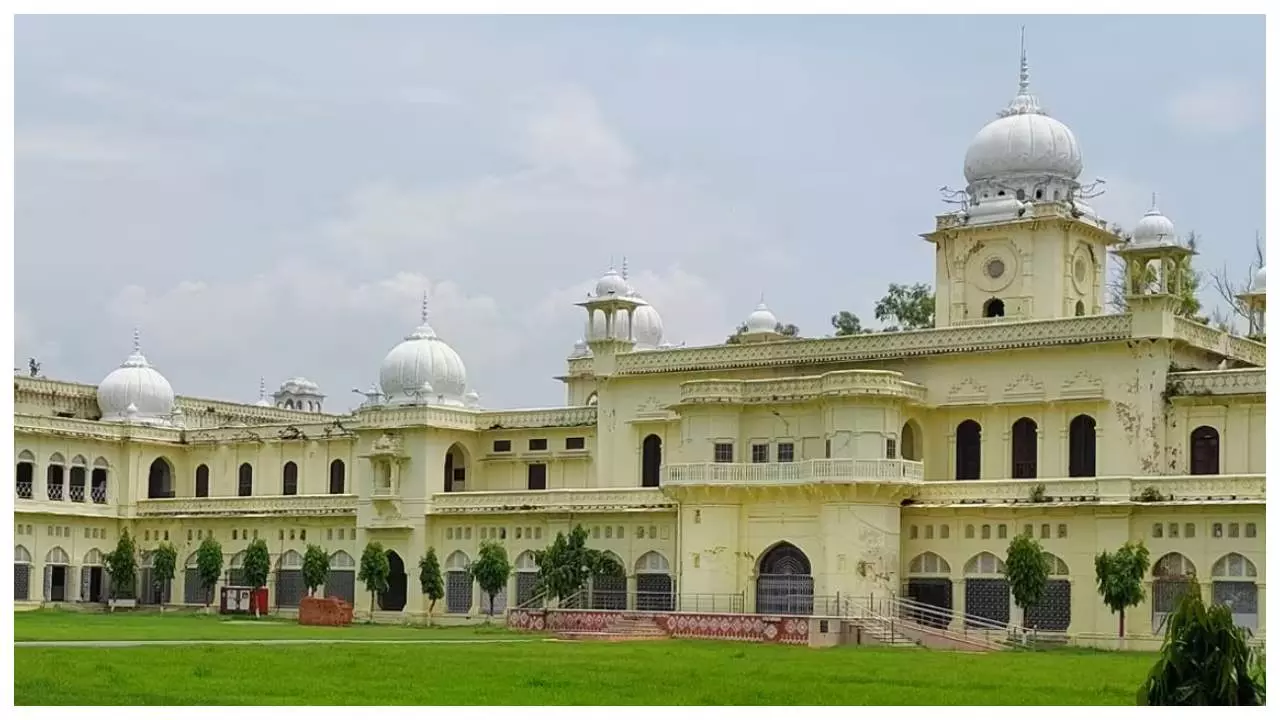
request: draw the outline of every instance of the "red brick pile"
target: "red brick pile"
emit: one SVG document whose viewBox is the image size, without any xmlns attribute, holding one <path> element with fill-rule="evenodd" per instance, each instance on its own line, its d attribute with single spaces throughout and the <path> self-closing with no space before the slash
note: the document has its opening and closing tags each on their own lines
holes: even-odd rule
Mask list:
<svg viewBox="0 0 1280 720">
<path fill-rule="evenodd" d="M 353 606 L 339 598 L 331 597 L 304 597 L 301 602 L 298 618 L 299 624 L 306 625 L 335 626 L 342 626 L 351 624 L 353 620 Z"/>
</svg>

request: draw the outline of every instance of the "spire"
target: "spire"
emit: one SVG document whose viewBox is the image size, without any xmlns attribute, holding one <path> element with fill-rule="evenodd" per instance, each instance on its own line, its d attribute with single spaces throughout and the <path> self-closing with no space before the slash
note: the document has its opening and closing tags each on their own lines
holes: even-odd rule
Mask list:
<svg viewBox="0 0 1280 720">
<path fill-rule="evenodd" d="M 429 311 L 428 306 L 428 293 L 424 290 L 421 311 L 421 320 L 423 324 L 427 324 Z"/>
<path fill-rule="evenodd" d="M 260 375 L 259 398 L 260 400 L 265 399 L 266 395 L 265 390 L 265 377 Z"/>
<path fill-rule="evenodd" d="M 140 332 L 139 327 L 135 325 L 133 332 L 133 350 L 134 354 L 141 354 L 140 347 Z"/>
<path fill-rule="evenodd" d="M 1020 62 L 1019 85 L 1019 95 L 1025 95 L 1029 94 L 1029 67 L 1027 59 L 1025 40 L 1025 25 L 1020 26 Z"/>
<path fill-rule="evenodd" d="M 628 280 L 628 270 L 627 257 L 622 255 L 622 261 L 621 276 L 624 280 Z"/>
<path fill-rule="evenodd" d="M 1020 31 L 1020 56 L 1018 93 L 1005 109 L 998 114 L 1002 117 L 1021 114 L 1047 114 L 1040 106 L 1037 98 L 1031 93 L 1029 83 L 1029 63 L 1027 57 L 1025 38 L 1025 26 L 1021 26 Z"/>
<path fill-rule="evenodd" d="M 1151 198 L 1151 206 L 1148 212 L 1158 213 L 1157 200 L 1157 193 L 1153 191 Z"/>
</svg>

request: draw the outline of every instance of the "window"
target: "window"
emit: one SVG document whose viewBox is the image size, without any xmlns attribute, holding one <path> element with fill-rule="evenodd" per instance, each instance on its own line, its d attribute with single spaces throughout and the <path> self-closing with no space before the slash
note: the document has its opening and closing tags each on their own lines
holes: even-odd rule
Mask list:
<svg viewBox="0 0 1280 720">
<path fill-rule="evenodd" d="M 998 539 L 1007 539 L 1007 525 L 1002 523 L 997 526 L 997 535 Z"/>
<path fill-rule="evenodd" d="M 338 539 L 341 540 L 345 539 L 345 529 L 341 528 L 339 528 L 338 533 Z M 353 538 L 354 540 L 354 535 Z"/>
<path fill-rule="evenodd" d="M 329 490 L 329 494 L 345 494 L 345 463 L 340 459 L 335 459 L 330 463 Z"/>
<path fill-rule="evenodd" d="M 534 527 L 534 537 L 539 540 L 541 539 L 542 531 L 541 527 Z"/>
<path fill-rule="evenodd" d="M 1012 444 L 1011 458 L 1012 466 L 1012 477 L 1016 479 L 1029 479 L 1037 477 L 1038 445 L 1038 427 L 1035 421 L 1029 418 L 1023 417 L 1013 423 L 1011 434 Z"/>
<path fill-rule="evenodd" d="M 193 531 L 189 529 L 187 535 L 187 540 L 188 542 L 192 542 L 193 538 Z"/>
<path fill-rule="evenodd" d="M 565 441 L 565 450 L 580 450 L 585 449 L 585 437 L 568 437 Z"/>
<path fill-rule="evenodd" d="M 533 438 L 528 441 L 528 451 L 546 451 L 548 446 L 547 439 L 543 438 Z"/>
<path fill-rule="evenodd" d="M 949 525 L 944 524 L 939 527 L 939 535 L 940 539 L 949 539 Z"/>
<path fill-rule="evenodd" d="M 253 467 L 248 463 L 244 463 L 240 465 L 238 473 L 238 495 L 243 497 L 252 495 L 253 478 Z"/>
<path fill-rule="evenodd" d="M 1081 414 L 1072 419 L 1069 426 L 1069 477 L 1094 477 L 1096 473 L 1096 421 L 1090 415 Z"/>
<path fill-rule="evenodd" d="M 1160 523 L 1155 523 L 1152 528 L 1152 538 L 1163 538 L 1163 525 Z"/>
<path fill-rule="evenodd" d="M 297 495 L 298 473 L 297 464 L 289 460 L 284 466 L 282 473 L 282 495 Z"/>
<path fill-rule="evenodd" d="M 234 541 L 238 539 L 238 531 L 234 529 L 232 531 L 232 540 Z"/>
<path fill-rule="evenodd" d="M 976 480 L 981 478 L 981 425 L 973 420 L 965 420 L 957 426 L 955 437 L 955 480 Z"/>
<path fill-rule="evenodd" d="M 285 537 L 285 533 L 284 529 L 281 529 L 277 532 L 279 532 L 279 540 L 283 541 Z"/>
<path fill-rule="evenodd" d="M 196 497 L 209 497 L 209 469 L 207 465 L 201 464 L 196 468 L 195 485 L 195 493 Z"/>
<path fill-rule="evenodd" d="M 714 462 L 721 463 L 733 463 L 733 443 L 715 443 L 714 448 Z"/>
<path fill-rule="evenodd" d="M 991 298 L 983 305 L 983 316 L 988 318 L 1001 317 L 1005 316 L 1005 307 L 1003 301 L 998 298 Z M 999 194 L 1003 195 L 1003 191 Z"/>
<path fill-rule="evenodd" d="M 649 537 L 652 539 L 658 538 L 657 529 L 656 531 L 656 526 L 649 526 Z"/>
<path fill-rule="evenodd" d="M 1238 523 L 1228 523 L 1228 532 L 1227 534 L 1229 538 L 1238 538 L 1240 529 Z"/>
<path fill-rule="evenodd" d="M 1210 426 L 1201 426 L 1194 429 L 1191 434 L 1190 471 L 1192 475 L 1215 475 L 1219 473 L 1219 453 L 1220 449 L 1219 434 L 1217 430 Z"/>
<path fill-rule="evenodd" d="M 545 490 L 547 487 L 547 465 L 543 463 L 533 463 L 528 466 L 527 474 L 528 486 L 528 490 Z"/>
<path fill-rule="evenodd" d="M 777 461 L 781 463 L 787 463 L 794 462 L 794 444 L 790 442 L 779 442 L 777 449 Z"/>
<path fill-rule="evenodd" d="M 616 532 L 616 536 L 619 540 L 624 538 L 624 526 L 618 526 Z"/>
<path fill-rule="evenodd" d="M 1223 527 L 1221 523 L 1212 523 L 1212 538 L 1221 538 L 1223 534 Z"/>
<path fill-rule="evenodd" d="M 454 533 L 453 528 L 447 528 L 446 531 L 446 539 L 452 540 L 454 535 Z"/>
<path fill-rule="evenodd" d="M 332 539 L 333 541 L 333 529 L 331 528 L 327 530 L 326 535 L 326 539 L 331 541 Z"/>
<path fill-rule="evenodd" d="M 1041 525 L 1040 530 L 1040 539 L 1049 539 L 1051 535 L 1050 530 L 1050 525 L 1046 523 Z"/>
<path fill-rule="evenodd" d="M 1196 534 L 1196 525 L 1192 523 L 1186 523 L 1184 527 L 1184 538 L 1195 538 Z"/>
<path fill-rule="evenodd" d="M 1033 530 L 1033 526 L 1030 524 L 1025 524 L 1023 528 L 1023 535 L 1027 537 L 1033 537 L 1034 533 Z"/>
<path fill-rule="evenodd" d="M 965 526 L 965 539 L 973 539 L 975 536 L 975 531 L 974 526 L 970 524 Z"/>
<path fill-rule="evenodd" d="M 604 529 L 605 539 L 613 539 L 613 526 L 606 526 Z"/>
<path fill-rule="evenodd" d="M 917 539 L 919 534 L 918 526 L 912 525 L 910 528 L 910 539 Z"/>
<path fill-rule="evenodd" d="M 1065 524 L 1059 524 L 1057 528 L 1057 538 L 1062 539 L 1067 538 L 1068 534 L 1067 525 Z"/>
<path fill-rule="evenodd" d="M 289 538 L 291 541 L 296 539 L 295 533 L 295 529 L 290 529 L 289 532 Z"/>
<path fill-rule="evenodd" d="M 769 444 L 752 444 L 752 463 L 769 463 Z"/>
<path fill-rule="evenodd" d="M 600 539 L 601 535 L 600 528 L 599 526 L 593 526 L 592 531 L 592 535 L 593 539 Z"/>
<path fill-rule="evenodd" d="M 981 535 L 982 539 L 991 539 L 991 526 L 988 524 L 983 524 L 981 530 Z"/>
<path fill-rule="evenodd" d="M 1256 523 L 1246 523 L 1245 525 L 1244 536 L 1247 538 L 1256 538 Z"/>
<path fill-rule="evenodd" d="M 886 459 L 896 459 L 897 455 L 897 442 L 896 438 L 886 438 Z"/>
<path fill-rule="evenodd" d="M 502 440 L 493 440 L 493 452 L 498 453 L 511 452 L 511 441 L 507 439 Z"/>
<path fill-rule="evenodd" d="M 253 539 L 258 539 L 258 530 L 254 529 L 252 533 Z M 212 531 L 210 533 L 212 536 Z"/>
<path fill-rule="evenodd" d="M 934 525 L 925 525 L 925 539 L 933 539 L 934 535 Z"/>
</svg>

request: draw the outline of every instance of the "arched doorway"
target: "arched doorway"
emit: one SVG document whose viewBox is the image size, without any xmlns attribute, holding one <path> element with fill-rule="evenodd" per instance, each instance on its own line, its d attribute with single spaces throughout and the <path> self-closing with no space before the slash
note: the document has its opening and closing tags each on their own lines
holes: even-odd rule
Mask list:
<svg viewBox="0 0 1280 720">
<path fill-rule="evenodd" d="M 55 546 L 46 553 L 44 576 L 43 599 L 48 602 L 64 602 L 68 600 L 68 596 L 70 568 L 70 558 L 66 551 L 60 547 Z"/>
<path fill-rule="evenodd" d="M 238 496 L 245 497 L 253 496 L 253 468 L 250 463 L 246 462 L 239 465 L 238 476 Z"/>
<path fill-rule="evenodd" d="M 1220 440 L 1218 430 L 1211 426 L 1199 426 L 1193 430 L 1190 437 L 1191 441 L 1190 460 L 1190 474 L 1197 475 L 1215 475 L 1220 473 Z"/>
<path fill-rule="evenodd" d="M 903 460 L 920 461 L 922 457 L 922 436 L 918 424 L 912 419 L 903 424 L 900 434 L 901 456 Z"/>
<path fill-rule="evenodd" d="M 988 318 L 1003 317 L 1005 314 L 1005 305 L 1002 299 L 996 298 L 991 298 L 984 303 L 983 308 L 983 316 Z"/>
<path fill-rule="evenodd" d="M 212 593 L 212 588 L 206 590 L 202 585 L 198 567 L 198 553 L 194 552 L 189 555 L 184 565 L 184 580 L 183 603 L 191 605 L 202 605 L 211 601 Z"/>
<path fill-rule="evenodd" d="M 916 611 L 910 613 L 918 623 L 934 627 L 944 628 L 950 625 L 953 606 L 953 585 L 950 578 L 951 568 L 948 562 L 940 556 L 931 552 L 925 552 L 912 559 L 908 565 L 907 596 L 916 603 L 922 606 Z"/>
<path fill-rule="evenodd" d="M 759 562 L 756 583 L 756 612 L 762 614 L 779 614 L 812 615 L 814 596 L 814 582 L 810 561 L 799 548 L 788 542 L 780 542 L 762 555 Z"/>
<path fill-rule="evenodd" d="M 172 467 L 165 457 L 156 457 L 151 464 L 148 473 L 148 498 L 152 499 L 169 498 L 174 498 L 173 477 Z"/>
<path fill-rule="evenodd" d="M 1049 575 L 1044 594 L 1039 604 L 1027 608 L 1023 624 L 1027 627 L 1046 632 L 1065 632 L 1070 625 L 1071 617 L 1071 584 L 1069 578 L 1069 569 L 1062 559 L 1050 553 L 1044 553 L 1049 567 Z"/>
<path fill-rule="evenodd" d="M 207 465 L 202 464 L 197 467 L 195 477 L 195 497 L 209 497 L 209 469 Z"/>
<path fill-rule="evenodd" d="M 353 557 L 344 551 L 338 550 L 329 557 L 329 569 L 325 580 L 324 591 L 325 597 L 338 597 L 354 605 L 356 584 L 356 563 Z"/>
<path fill-rule="evenodd" d="M 591 577 L 589 604 L 590 609 L 605 610 L 625 610 L 627 606 L 627 587 L 626 566 L 618 556 L 610 551 L 605 552 L 613 560 L 617 570 L 617 574 L 605 573 L 597 573 Z"/>
<path fill-rule="evenodd" d="M 296 550 L 288 550 L 280 556 L 277 564 L 276 583 L 276 607 L 293 608 L 298 607 L 305 592 L 305 583 L 302 572 L 303 558 Z"/>
<path fill-rule="evenodd" d="M 521 607 L 535 599 L 534 598 L 539 569 L 533 551 L 526 550 L 517 557 L 514 565 L 516 577 L 516 607 Z"/>
<path fill-rule="evenodd" d="M 18 455 L 16 470 L 16 483 L 15 487 L 17 497 L 23 499 L 32 499 L 34 486 L 35 455 L 27 450 L 23 450 Z"/>
<path fill-rule="evenodd" d="M 1035 421 L 1027 417 L 1023 417 L 1014 422 L 1011 433 L 1012 447 L 1011 469 L 1013 479 L 1029 479 L 1037 477 L 1038 449 L 1038 427 Z"/>
<path fill-rule="evenodd" d="M 956 447 L 955 468 L 955 480 L 976 480 L 981 478 L 981 425 L 975 420 L 969 419 L 962 422 L 957 426 L 955 438 Z"/>
<path fill-rule="evenodd" d="M 296 463 L 292 461 L 287 461 L 283 467 L 282 474 L 282 495 L 296 495 L 298 491 L 298 467 Z"/>
<path fill-rule="evenodd" d="M 967 624 L 974 626 L 981 624 L 970 622 L 968 618 L 979 619 L 1002 626 L 1008 626 L 1010 614 L 1010 590 L 1005 574 L 1005 562 L 989 552 L 981 552 L 967 562 L 964 569 L 965 581 L 965 611 Z"/>
<path fill-rule="evenodd" d="M 388 590 L 378 595 L 379 608 L 384 611 L 403 611 L 407 601 L 407 576 L 403 560 L 395 550 L 388 550 L 386 553 L 389 565 Z"/>
<path fill-rule="evenodd" d="M 81 602 L 103 603 L 107 601 L 103 553 L 94 547 L 88 551 L 82 560 L 80 571 L 80 583 L 81 589 L 79 598 Z M 145 553 L 141 564 L 143 568 L 150 568 L 150 553 Z M 149 572 L 145 572 L 149 580 Z M 139 573 L 140 578 L 144 573 Z"/>
<path fill-rule="evenodd" d="M 86 498 L 86 483 L 88 470 L 86 458 L 80 455 L 76 455 L 72 460 L 69 476 L 69 482 L 68 497 L 73 502 L 85 502 Z"/>
<path fill-rule="evenodd" d="M 330 463 L 329 474 L 329 494 L 345 494 L 345 463 L 340 459 L 335 459 Z"/>
<path fill-rule="evenodd" d="M 446 612 L 453 614 L 464 614 L 469 613 L 473 602 L 473 583 L 469 570 L 470 561 L 467 555 L 460 550 L 454 552 L 447 558 L 445 566 L 446 604 Z"/>
<path fill-rule="evenodd" d="M 1069 426 L 1069 477 L 1096 477 L 1096 422 L 1093 417 L 1086 414 L 1081 414 L 1072 419 Z"/>
<path fill-rule="evenodd" d="M 662 440 L 657 434 L 650 434 L 643 439 L 642 446 L 642 487 L 658 487 L 660 483 L 660 478 L 662 459 Z"/>
<path fill-rule="evenodd" d="M 1256 633 L 1258 629 L 1258 602 L 1257 569 L 1253 562 L 1239 553 L 1229 553 L 1218 560 L 1212 567 L 1212 596 L 1214 604 L 1226 605 L 1231 611 L 1234 623 L 1238 626 L 1246 628 Z"/>
<path fill-rule="evenodd" d="M 468 456 L 465 449 L 461 444 L 455 443 L 450 447 L 445 456 L 443 476 L 444 492 L 465 492 L 468 472 Z"/>
<path fill-rule="evenodd" d="M 675 609 L 674 584 L 668 560 L 660 553 L 651 551 L 642 555 L 637 561 L 635 566 L 637 594 L 635 608 L 641 611 L 671 611 Z"/>
<path fill-rule="evenodd" d="M 29 551 L 23 545 L 17 545 L 15 549 L 14 561 L 15 565 L 14 588 L 14 601 L 30 601 L 30 575 L 32 563 L 32 558 Z"/>
<path fill-rule="evenodd" d="M 153 576 L 154 564 L 154 552 L 144 552 L 141 556 L 141 560 L 139 564 L 139 589 L 138 600 L 140 604 L 157 605 L 164 605 L 171 603 L 172 580 L 166 581 L 158 587 Z"/>
<path fill-rule="evenodd" d="M 1190 589 L 1195 580 L 1196 572 L 1194 564 L 1180 553 L 1174 552 L 1163 556 L 1153 565 L 1152 602 L 1152 626 L 1154 634 L 1164 633 L 1167 616 L 1174 611 L 1181 596 Z"/>
</svg>

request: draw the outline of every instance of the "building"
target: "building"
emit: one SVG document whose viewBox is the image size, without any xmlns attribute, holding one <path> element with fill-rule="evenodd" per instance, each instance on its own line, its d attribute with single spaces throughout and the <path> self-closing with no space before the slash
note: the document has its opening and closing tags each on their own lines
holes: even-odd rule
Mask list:
<svg viewBox="0 0 1280 720">
<path fill-rule="evenodd" d="M 1018 91 L 1009 105 L 977 134 L 963 158 L 966 187 L 923 237 L 936 248 L 936 328 L 819 339 L 787 338 L 764 302 L 747 317 L 740 343 L 676 348 L 664 341 L 661 317 L 621 273 L 611 269 L 579 305 L 588 312 L 584 333 L 567 360 L 565 407 L 529 410 L 486 410 L 468 386 L 464 361 L 423 321 L 389 352 L 363 405 L 347 415 L 324 411 L 320 387 L 300 377 L 245 404 L 178 396 L 135 344 L 133 354 L 97 386 L 15 377 L 15 600 L 19 606 L 103 599 L 102 559 L 127 527 L 145 553 L 166 540 L 179 548 L 179 575 L 157 593 L 144 579 L 141 602 L 205 603 L 193 569 L 195 548 L 207 536 L 219 540 L 227 557 L 227 583 L 236 584 L 242 549 L 253 539 L 265 539 L 273 555 L 272 604 L 287 613 L 302 597 L 301 556 L 309 542 L 332 554 L 327 590 L 386 620 L 425 614 L 415 566 L 429 547 L 438 551 L 446 576 L 446 598 L 436 613 L 458 619 L 478 615 L 483 600 L 465 571 L 483 541 L 503 542 L 516 568 L 498 609 L 533 600 L 534 551 L 577 524 L 626 568 L 626 578 L 597 577 L 586 602 L 605 608 L 664 609 L 695 604 L 702 609 L 779 614 L 827 613 L 852 599 L 901 594 L 964 616 L 1019 622 L 1001 573 L 1003 553 L 1016 533 L 1030 533 L 1053 555 L 1049 595 L 1026 622 L 1083 637 L 1115 634 L 1117 622 L 1095 593 L 1093 555 L 1131 540 L 1144 540 L 1154 559 L 1147 602 L 1129 613 L 1130 635 L 1155 636 L 1180 589 L 1196 581 L 1207 597 L 1231 603 L 1240 625 L 1265 628 L 1265 345 L 1177 316 L 1178 273 L 1191 254 L 1155 204 L 1123 242 L 1088 204 L 1096 186 L 1082 185 L 1083 156 L 1073 132 L 1043 111 L 1030 89 L 1025 54 Z M 356 560 L 370 540 L 390 550 L 392 586 L 374 602 L 356 583 Z M 1111 252 L 1127 263 L 1127 313 L 1105 312 L 1106 264 Z M 1265 309 L 1265 270 L 1247 293 L 1260 330 Z"/>
</svg>

